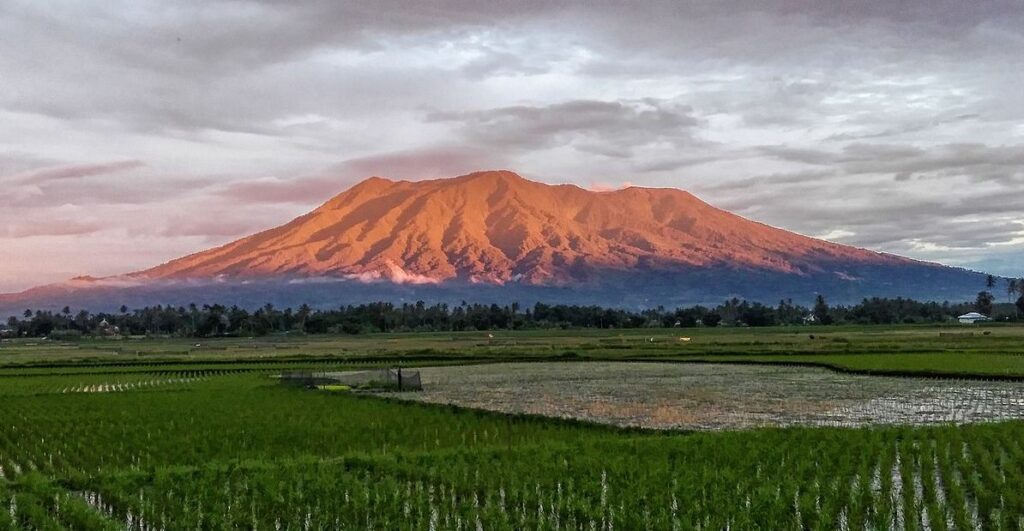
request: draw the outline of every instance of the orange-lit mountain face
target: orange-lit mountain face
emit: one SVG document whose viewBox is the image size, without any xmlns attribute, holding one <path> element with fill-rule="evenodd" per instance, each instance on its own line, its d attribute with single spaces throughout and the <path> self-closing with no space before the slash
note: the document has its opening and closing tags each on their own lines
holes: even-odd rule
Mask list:
<svg viewBox="0 0 1024 531">
<path fill-rule="evenodd" d="M 591 281 L 605 271 L 663 271 L 718 268 L 775 272 L 793 275 L 848 274 L 836 265 L 850 264 L 892 266 L 917 263 L 910 260 L 810 238 L 754 222 L 713 207 L 678 189 L 629 188 L 608 192 L 593 192 L 571 185 L 553 186 L 530 181 L 508 171 L 487 171 L 449 179 L 413 182 L 371 178 L 336 196 L 312 212 L 285 225 L 131 275 L 138 279 L 233 279 L 283 277 L 335 277 L 419 284 L 458 280 L 494 284 L 517 282 L 538 285 L 565 285 Z"/>
</svg>

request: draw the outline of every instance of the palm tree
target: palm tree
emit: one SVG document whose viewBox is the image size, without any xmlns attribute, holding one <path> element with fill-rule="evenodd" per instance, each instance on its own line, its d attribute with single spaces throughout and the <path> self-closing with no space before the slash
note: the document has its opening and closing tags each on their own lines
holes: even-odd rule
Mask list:
<svg viewBox="0 0 1024 531">
<path fill-rule="evenodd" d="M 831 320 L 829 314 L 829 307 L 823 295 L 819 294 L 816 297 L 814 306 L 812 312 L 815 318 L 815 322 L 819 324 L 831 324 Z"/>
<path fill-rule="evenodd" d="M 988 290 L 989 290 L 993 289 L 996 285 L 996 277 L 990 274 L 986 276 L 986 286 Z"/>
<path fill-rule="evenodd" d="M 1008 278 L 1006 281 L 1007 286 L 1006 289 L 1008 297 L 1008 302 L 1013 302 L 1014 297 L 1020 289 L 1018 285 L 1018 280 L 1013 278 Z"/>
<path fill-rule="evenodd" d="M 305 332 L 306 326 L 306 322 L 308 318 L 312 313 L 312 308 L 306 304 L 302 304 L 298 310 L 296 316 L 300 322 L 300 325 L 303 332 Z"/>
</svg>

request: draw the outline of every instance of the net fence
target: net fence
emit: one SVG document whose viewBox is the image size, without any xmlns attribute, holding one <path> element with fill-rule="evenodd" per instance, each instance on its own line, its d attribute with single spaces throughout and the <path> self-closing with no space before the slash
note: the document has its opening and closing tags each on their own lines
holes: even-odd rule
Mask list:
<svg viewBox="0 0 1024 531">
<path fill-rule="evenodd" d="M 373 369 L 371 370 L 344 372 L 324 372 L 296 371 L 283 373 L 280 378 L 282 384 L 311 388 L 324 385 L 343 385 L 355 388 L 367 388 L 406 391 L 422 390 L 421 374 L 417 371 L 410 371 L 399 369 Z"/>
</svg>

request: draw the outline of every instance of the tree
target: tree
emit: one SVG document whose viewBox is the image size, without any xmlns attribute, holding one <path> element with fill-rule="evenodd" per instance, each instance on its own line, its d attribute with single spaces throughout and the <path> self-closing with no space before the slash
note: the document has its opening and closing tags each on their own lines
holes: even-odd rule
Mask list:
<svg viewBox="0 0 1024 531">
<path fill-rule="evenodd" d="M 830 315 L 830 309 L 823 295 L 818 294 L 815 300 L 815 303 L 812 311 L 816 322 L 825 325 L 831 324 L 833 320 Z"/>
<path fill-rule="evenodd" d="M 299 321 L 301 330 L 306 332 L 306 324 L 307 320 L 313 311 L 311 307 L 306 304 L 302 304 L 298 310 L 296 316 Z"/>
<path fill-rule="evenodd" d="M 721 322 L 722 318 L 720 314 L 712 312 L 705 315 L 702 320 L 702 324 L 709 327 L 717 327 Z"/>
<path fill-rule="evenodd" d="M 986 286 L 987 290 L 991 290 L 995 288 L 996 284 L 996 277 L 990 274 L 991 275 L 987 275 L 986 280 Z"/>
<path fill-rule="evenodd" d="M 978 293 L 975 304 L 975 309 L 980 313 L 987 316 L 992 316 L 993 302 L 994 299 L 991 293 L 987 291 L 982 291 Z"/>
<path fill-rule="evenodd" d="M 1017 283 L 1017 279 L 1013 278 L 1005 278 L 1006 288 L 1006 293 L 1008 297 L 1008 302 L 1013 302 L 1014 298 L 1018 291 Z"/>
<path fill-rule="evenodd" d="M 1015 305 L 1019 314 L 1024 314 L 1024 294 L 1022 294 L 1017 300 L 1015 304 Z"/>
<path fill-rule="evenodd" d="M 63 320 L 63 327 L 68 328 L 68 323 L 71 319 L 71 306 L 66 306 L 59 311 L 65 316 L 65 320 Z"/>
</svg>

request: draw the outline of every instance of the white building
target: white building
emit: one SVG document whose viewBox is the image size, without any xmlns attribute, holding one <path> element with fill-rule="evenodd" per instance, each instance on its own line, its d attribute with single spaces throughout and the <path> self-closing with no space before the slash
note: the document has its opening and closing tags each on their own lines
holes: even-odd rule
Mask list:
<svg viewBox="0 0 1024 531">
<path fill-rule="evenodd" d="M 971 312 L 966 314 L 965 314 L 958 317 L 958 322 L 965 324 L 974 324 L 978 322 L 988 321 L 992 319 L 984 315 L 977 312 Z"/>
</svg>

